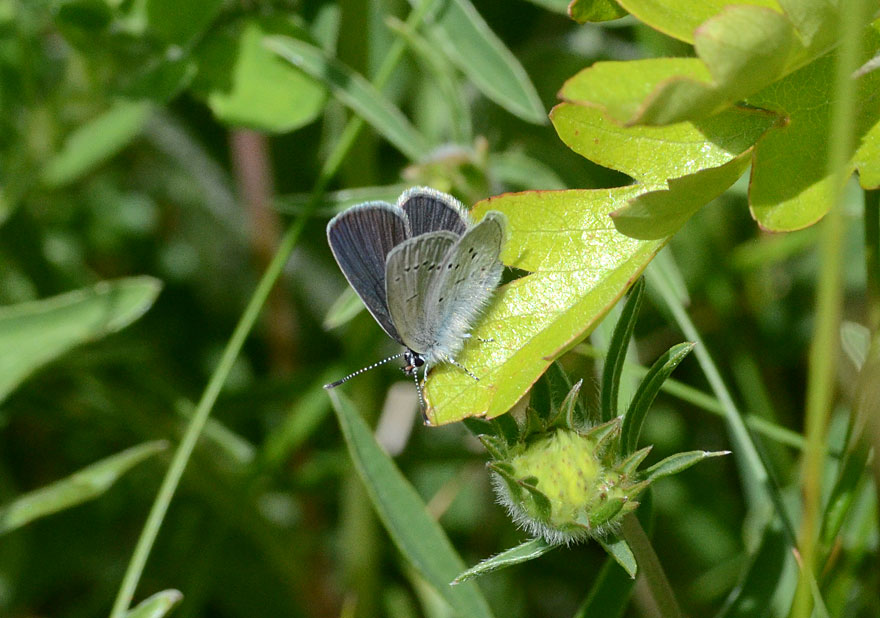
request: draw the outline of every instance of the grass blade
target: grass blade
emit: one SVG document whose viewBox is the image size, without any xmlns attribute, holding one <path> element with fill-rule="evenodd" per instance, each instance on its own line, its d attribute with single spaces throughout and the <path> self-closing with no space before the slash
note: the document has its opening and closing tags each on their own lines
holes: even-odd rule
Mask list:
<svg viewBox="0 0 880 618">
<path fill-rule="evenodd" d="M 603 368 L 601 391 L 601 421 L 606 422 L 617 416 L 618 399 L 620 379 L 628 347 L 634 330 L 645 289 L 644 279 L 640 278 L 633 286 L 612 334 Z"/>
<path fill-rule="evenodd" d="M 338 61 L 329 57 L 319 48 L 299 40 L 282 36 L 269 36 L 264 39 L 264 43 L 270 50 L 326 85 L 340 101 L 369 123 L 372 127 L 411 160 L 419 160 L 429 153 L 430 146 L 425 138 L 417 131 L 400 110 L 385 98 L 381 92 L 360 75 Z"/>
<path fill-rule="evenodd" d="M 77 505 L 95 498 L 107 491 L 124 473 L 140 462 L 167 448 L 167 443 L 163 441 L 152 441 L 130 448 L 88 466 L 61 480 L 18 497 L 10 503 L 0 507 L 0 535 L 5 534 L 37 519 Z"/>
<path fill-rule="evenodd" d="M 484 617 L 493 616 L 488 604 L 474 582 L 467 582 L 453 587 L 449 585 L 466 567 L 440 526 L 427 512 L 425 505 L 415 490 L 375 440 L 371 431 L 347 399 L 336 391 L 331 391 L 330 396 L 354 465 L 365 486 L 377 513 L 395 544 L 419 572 L 446 600 L 461 616 Z"/>
</svg>

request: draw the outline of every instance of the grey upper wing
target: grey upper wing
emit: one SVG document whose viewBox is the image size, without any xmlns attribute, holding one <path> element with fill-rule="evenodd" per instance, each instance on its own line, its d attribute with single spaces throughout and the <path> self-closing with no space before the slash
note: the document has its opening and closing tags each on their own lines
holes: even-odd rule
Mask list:
<svg viewBox="0 0 880 618">
<path fill-rule="evenodd" d="M 399 342 L 403 343 L 390 314 L 386 298 L 385 279 L 386 258 L 393 248 L 403 242 L 408 236 L 408 228 L 405 216 L 399 207 L 382 202 L 373 202 L 355 206 L 337 215 L 328 223 L 327 230 L 328 241 L 332 252 L 340 268 L 352 287 L 362 300 L 370 312 L 387 334 Z"/>
<path fill-rule="evenodd" d="M 454 357 L 462 345 L 465 337 L 500 281 L 503 267 L 499 257 L 506 238 L 506 217 L 498 211 L 489 211 L 482 221 L 470 228 L 459 240 L 450 252 L 442 267 L 442 280 L 433 286 L 426 301 L 426 322 L 435 325 L 435 332 L 431 334 L 435 345 L 429 351 L 429 362 L 435 362 Z"/>
<path fill-rule="evenodd" d="M 448 230 L 458 235 L 463 234 L 467 228 L 468 223 L 463 205 L 450 196 L 430 188 L 422 187 L 416 187 L 403 193 L 399 199 L 398 204 L 406 214 L 409 220 L 412 236 L 440 230 Z"/>
<path fill-rule="evenodd" d="M 386 287 L 390 313 L 404 344 L 416 352 L 423 353 L 432 345 L 434 328 L 426 319 L 426 301 L 431 291 L 442 277 L 442 263 L 457 240 L 457 236 L 451 232 L 444 230 L 424 234 L 408 239 L 392 250 L 387 259 L 386 270 Z"/>
</svg>

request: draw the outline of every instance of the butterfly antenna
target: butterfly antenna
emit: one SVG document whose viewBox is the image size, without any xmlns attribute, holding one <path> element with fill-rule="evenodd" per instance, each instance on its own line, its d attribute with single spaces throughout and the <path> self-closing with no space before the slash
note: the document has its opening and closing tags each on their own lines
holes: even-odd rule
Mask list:
<svg viewBox="0 0 880 618">
<path fill-rule="evenodd" d="M 417 392 L 419 404 L 419 408 L 422 416 L 423 422 L 426 426 L 431 424 L 426 412 L 426 405 L 423 394 L 421 386 L 419 381 L 418 374 L 417 370 L 413 372 L 414 381 Z"/>
<path fill-rule="evenodd" d="M 323 389 L 332 389 L 365 372 L 404 356 L 405 352 L 402 352 L 372 364 L 356 371 L 334 382 L 324 385 Z"/>
</svg>

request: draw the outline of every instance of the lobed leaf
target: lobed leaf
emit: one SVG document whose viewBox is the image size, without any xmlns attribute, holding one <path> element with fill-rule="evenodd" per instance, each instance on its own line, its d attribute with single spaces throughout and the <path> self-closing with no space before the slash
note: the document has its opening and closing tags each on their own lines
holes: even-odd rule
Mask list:
<svg viewBox="0 0 880 618">
<path fill-rule="evenodd" d="M 631 186 L 612 189 L 530 192 L 503 195 L 480 202 L 475 209 L 476 219 L 488 210 L 504 211 L 508 221 L 508 240 L 502 252 L 502 260 L 505 264 L 531 273 L 500 288 L 457 360 L 481 378 L 478 383 L 453 366 L 436 366 L 426 381 L 427 413 L 431 423 L 442 424 L 470 416 L 495 417 L 504 414 L 526 393 L 553 360 L 584 338 L 637 277 L 665 241 L 636 241 L 616 232 L 607 216 L 643 189 Z"/>
<path fill-rule="evenodd" d="M 330 391 L 330 397 L 351 457 L 380 519 L 399 550 L 446 601 L 462 616 L 491 617 L 492 613 L 485 599 L 472 581 L 454 587 L 449 585 L 466 567 L 440 526 L 428 513 L 425 505 L 413 487 L 404 477 L 391 459 L 379 446 L 369 428 L 347 399 L 337 391 Z"/>
<path fill-rule="evenodd" d="M 621 5 L 614 0 L 572 0 L 568 7 L 568 13 L 571 18 L 579 23 L 608 21 L 620 18 L 625 16 L 629 13 Z"/>
<path fill-rule="evenodd" d="M 64 479 L 23 495 L 0 507 L 0 535 L 7 533 L 35 520 L 93 499 L 101 495 L 114 484 L 119 477 L 140 462 L 167 448 L 166 441 L 154 441 L 141 444 L 104 459 L 85 468 Z"/>
<path fill-rule="evenodd" d="M 0 308 L 0 402 L 30 374 L 76 345 L 99 338 L 123 328 L 140 317 L 152 305 L 161 287 L 160 281 L 149 277 L 134 277 L 115 281 L 100 282 L 94 286 L 50 298 Z"/>
</svg>

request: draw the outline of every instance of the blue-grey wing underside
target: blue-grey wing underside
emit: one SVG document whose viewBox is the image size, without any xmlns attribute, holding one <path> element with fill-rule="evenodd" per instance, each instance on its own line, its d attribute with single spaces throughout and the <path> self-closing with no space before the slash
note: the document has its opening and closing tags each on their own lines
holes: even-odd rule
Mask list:
<svg viewBox="0 0 880 618">
<path fill-rule="evenodd" d="M 447 255 L 458 239 L 454 233 L 444 230 L 419 235 L 409 239 L 393 249 L 388 256 L 386 267 L 386 288 L 390 314 L 404 344 L 415 352 L 424 353 L 433 343 L 433 330 L 426 317 L 427 307 L 425 303 L 431 291 L 442 277 L 442 265 Z"/>
<path fill-rule="evenodd" d="M 386 258 L 393 248 L 403 242 L 409 236 L 406 218 L 400 208 L 383 202 L 373 202 L 353 207 L 339 214 L 330 221 L 327 228 L 328 241 L 332 252 L 344 275 L 370 312 L 387 334 L 400 343 L 404 343 L 396 328 L 388 307 L 385 284 Z"/>
<path fill-rule="evenodd" d="M 448 230 L 459 236 L 464 233 L 468 225 L 465 213 L 464 207 L 450 196 L 428 188 L 420 187 L 405 192 L 400 198 L 399 205 L 408 217 L 412 236 L 416 236 L 433 231 Z"/>
<path fill-rule="evenodd" d="M 471 327 L 499 283 L 503 269 L 499 256 L 505 240 L 506 228 L 506 217 L 498 211 L 489 211 L 482 221 L 470 228 L 459 240 L 447 256 L 441 270 L 442 278 L 433 285 L 425 300 L 425 323 L 431 325 L 433 333 L 425 335 L 433 339 L 434 345 L 428 352 L 429 362 L 440 362 L 452 359 L 461 348 Z"/>
</svg>

